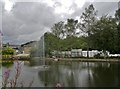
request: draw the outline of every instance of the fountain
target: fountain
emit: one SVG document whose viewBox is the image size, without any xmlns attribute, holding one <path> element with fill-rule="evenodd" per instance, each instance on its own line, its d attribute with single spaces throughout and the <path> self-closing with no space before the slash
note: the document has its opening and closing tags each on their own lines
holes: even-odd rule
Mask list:
<svg viewBox="0 0 120 89">
<path fill-rule="evenodd" d="M 35 53 L 31 54 L 31 56 L 34 62 L 36 62 L 35 65 L 37 64 L 37 66 L 32 67 L 35 69 L 48 69 L 49 68 L 45 63 L 45 47 L 44 36 L 45 35 L 41 36 L 40 40 L 36 42 L 35 46 L 33 46 L 34 52 Z"/>
</svg>

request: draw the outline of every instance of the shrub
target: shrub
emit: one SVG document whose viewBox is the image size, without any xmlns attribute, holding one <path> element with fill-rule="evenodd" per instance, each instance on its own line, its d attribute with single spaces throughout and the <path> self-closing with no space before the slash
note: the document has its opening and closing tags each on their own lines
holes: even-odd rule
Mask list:
<svg viewBox="0 0 120 89">
<path fill-rule="evenodd" d="M 3 49 L 2 52 L 3 55 L 14 55 L 15 50 L 9 47 L 7 47 Z"/>
</svg>

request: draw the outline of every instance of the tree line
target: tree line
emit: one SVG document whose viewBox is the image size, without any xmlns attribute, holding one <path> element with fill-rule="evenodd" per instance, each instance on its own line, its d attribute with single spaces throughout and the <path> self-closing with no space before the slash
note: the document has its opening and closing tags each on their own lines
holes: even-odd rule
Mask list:
<svg viewBox="0 0 120 89">
<path fill-rule="evenodd" d="M 106 15 L 99 17 L 97 16 L 98 12 L 94 7 L 92 4 L 86 8 L 78 20 L 72 18 L 65 21 L 61 21 L 54 24 L 51 28 L 51 32 L 49 32 L 45 33 L 45 43 L 47 50 L 46 48 L 46 53 L 50 55 L 52 51 L 56 50 L 59 51 L 65 51 L 73 49 L 77 49 L 81 48 L 87 50 L 93 49 L 102 50 L 105 52 L 106 50 L 109 51 L 111 52 L 109 53 L 120 53 L 120 17 L 120 9 L 116 10 L 115 17 L 110 16 Z"/>
</svg>

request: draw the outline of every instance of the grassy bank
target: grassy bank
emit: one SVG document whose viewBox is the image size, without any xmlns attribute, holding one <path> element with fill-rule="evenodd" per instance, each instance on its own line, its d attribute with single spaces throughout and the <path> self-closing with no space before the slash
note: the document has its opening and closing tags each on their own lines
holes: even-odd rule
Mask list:
<svg viewBox="0 0 120 89">
<path fill-rule="evenodd" d="M 63 61 L 68 62 L 66 61 L 70 62 L 68 61 L 77 62 L 119 62 L 120 64 L 120 59 L 115 59 L 117 58 L 113 59 L 99 59 L 91 58 L 93 59 L 81 58 L 57 58 L 58 60 L 57 61 L 61 61 L 65 62 Z M 7 59 L 2 59 L 1 61 L 0 59 L 0 63 L 5 62 L 5 63 L 10 62 L 17 61 L 12 59 L 9 59 L 5 60 Z M 32 59 L 29 58 L 20 58 L 19 61 L 28 61 Z M 55 60 L 52 58 L 46 58 L 45 61 L 55 61 L 57 60 Z M 44 60 L 42 59 L 36 58 L 39 60 Z M 34 58 L 33 60 L 35 60 Z"/>
<path fill-rule="evenodd" d="M 75 62 L 73 61 L 82 62 L 120 62 L 120 59 L 93 59 L 79 58 L 58 58 L 58 61 L 71 61 Z M 54 61 L 54 59 L 52 58 L 48 58 L 45 60 L 49 60 Z"/>
</svg>

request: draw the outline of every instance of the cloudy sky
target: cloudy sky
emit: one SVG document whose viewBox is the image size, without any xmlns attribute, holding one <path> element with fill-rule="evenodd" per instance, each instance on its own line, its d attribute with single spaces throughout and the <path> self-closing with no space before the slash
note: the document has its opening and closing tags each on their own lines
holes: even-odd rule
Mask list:
<svg viewBox="0 0 120 89">
<path fill-rule="evenodd" d="M 110 0 L 103 2 L 106 0 L 104 0 L 101 2 L 98 0 L 97 2 L 94 0 L 54 0 L 14 0 L 0 0 L 0 24 L 1 24 L 0 28 L 2 29 L 3 35 L 3 42 L 6 43 L 8 42 L 12 44 L 19 44 L 27 42 L 33 40 L 38 40 L 42 34 L 43 35 L 45 31 L 50 31 L 51 26 L 55 23 L 59 21 L 64 21 L 68 18 L 70 18 L 79 19 L 79 18 L 81 14 L 84 10 L 84 8 L 88 6 L 89 4 L 93 3 L 93 4 L 97 11 L 98 9 L 98 16 L 108 14 L 112 16 L 114 16 L 115 11 L 118 7 L 118 0 L 114 0 L 110 2 Z"/>
</svg>

